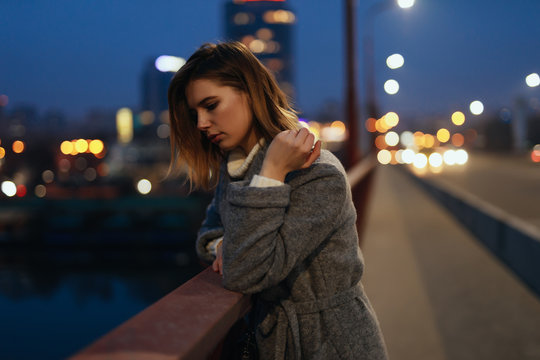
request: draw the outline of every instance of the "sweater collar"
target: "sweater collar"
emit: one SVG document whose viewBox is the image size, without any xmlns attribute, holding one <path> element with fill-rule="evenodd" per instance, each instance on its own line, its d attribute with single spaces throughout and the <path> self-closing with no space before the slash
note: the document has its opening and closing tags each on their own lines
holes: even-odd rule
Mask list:
<svg viewBox="0 0 540 360">
<path fill-rule="evenodd" d="M 239 147 L 229 152 L 227 160 L 227 171 L 230 177 L 235 178 L 240 178 L 244 176 L 252 163 L 255 156 L 264 145 L 266 140 L 262 137 L 255 145 L 247 156 L 245 154 Z"/>
</svg>

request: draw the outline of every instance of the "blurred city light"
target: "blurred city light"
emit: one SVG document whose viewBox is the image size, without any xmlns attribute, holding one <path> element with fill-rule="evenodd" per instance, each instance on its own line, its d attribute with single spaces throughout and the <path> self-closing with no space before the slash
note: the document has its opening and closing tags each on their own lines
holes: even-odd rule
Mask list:
<svg viewBox="0 0 540 360">
<path fill-rule="evenodd" d="M 37 185 L 34 190 L 34 194 L 39 198 L 42 198 L 46 196 L 46 188 L 44 185 L 40 184 L 41 185 Z"/>
<path fill-rule="evenodd" d="M 78 153 L 83 153 L 87 151 L 89 146 L 87 141 L 84 139 L 77 139 L 75 143 L 75 148 Z"/>
<path fill-rule="evenodd" d="M 5 153 L 6 153 L 4 148 L 2 147 L 0 147 L 0 159 L 3 159 L 5 157 Z"/>
<path fill-rule="evenodd" d="M 68 155 L 72 153 L 74 149 L 74 147 L 73 142 L 65 140 L 67 141 L 63 141 L 60 146 L 60 149 L 63 154 Z"/>
<path fill-rule="evenodd" d="M 437 138 L 441 143 L 445 143 L 449 141 L 450 137 L 450 134 L 448 130 L 444 128 L 442 128 L 437 131 Z"/>
<path fill-rule="evenodd" d="M 532 151 L 531 153 L 531 157 L 532 161 L 536 163 L 540 162 L 540 144 L 538 144 L 534 146 Z"/>
<path fill-rule="evenodd" d="M 155 66 L 159 71 L 164 72 L 176 72 L 185 64 L 186 60 L 180 57 L 165 55 L 163 55 L 158 57 L 155 61 Z"/>
<path fill-rule="evenodd" d="M 460 149 L 455 152 L 455 160 L 456 164 L 460 165 L 464 165 L 468 160 L 468 154 L 465 150 L 461 149 Z"/>
<path fill-rule="evenodd" d="M 426 167 L 428 163 L 428 159 L 426 155 L 422 153 L 418 153 L 414 155 L 413 166 L 417 168 L 418 169 L 422 169 Z"/>
<path fill-rule="evenodd" d="M 389 56 L 386 61 L 387 66 L 391 69 L 396 69 L 402 67 L 404 64 L 404 59 L 402 55 L 396 53 Z"/>
<path fill-rule="evenodd" d="M 380 163 L 384 165 L 389 164 L 392 158 L 391 152 L 385 149 L 382 150 L 377 153 L 377 158 L 379 162 Z"/>
<path fill-rule="evenodd" d="M 27 192 L 26 186 L 22 184 L 20 184 L 16 186 L 16 194 L 18 197 L 22 197 L 26 196 Z"/>
<path fill-rule="evenodd" d="M 268 10 L 270 11 L 266 11 L 263 15 L 263 20 L 267 23 L 271 24 L 278 23 L 293 23 L 295 20 L 295 16 L 292 12 L 285 10 Z"/>
<path fill-rule="evenodd" d="M 18 153 L 18 154 L 23 152 L 25 148 L 25 145 L 23 141 L 17 140 L 13 142 L 12 147 L 13 152 Z"/>
<path fill-rule="evenodd" d="M 470 103 L 470 112 L 475 115 L 479 115 L 483 113 L 484 109 L 484 106 L 482 102 L 477 100 Z"/>
<path fill-rule="evenodd" d="M 404 163 L 408 164 L 412 164 L 414 162 L 415 156 L 415 152 L 411 149 L 407 149 L 405 150 L 404 150 L 401 156 L 402 159 Z"/>
<path fill-rule="evenodd" d="M 454 124 L 458 126 L 463 125 L 465 121 L 465 116 L 462 112 L 458 111 L 457 111 L 452 114 L 451 119 Z"/>
<path fill-rule="evenodd" d="M 396 132 L 390 131 L 392 132 L 388 132 L 385 136 L 385 141 L 388 146 L 396 146 L 399 142 L 399 136 Z"/>
<path fill-rule="evenodd" d="M 116 123 L 118 138 L 118 142 L 126 144 L 132 141 L 133 135 L 133 116 L 132 111 L 128 108 L 122 108 L 117 111 L 116 119 Z"/>
<path fill-rule="evenodd" d="M 384 117 L 384 121 L 390 129 L 391 128 L 397 126 L 399 122 L 399 117 L 397 113 L 393 112 L 388 112 Z"/>
<path fill-rule="evenodd" d="M 400 138 L 401 144 L 405 147 L 412 147 L 414 144 L 414 136 L 412 132 L 408 131 L 404 131 L 401 135 Z"/>
<path fill-rule="evenodd" d="M 365 123 L 365 126 L 368 132 L 372 132 L 372 133 L 377 131 L 376 127 L 376 123 L 377 119 L 373 118 L 368 118 Z"/>
<path fill-rule="evenodd" d="M 452 135 L 451 140 L 452 144 L 457 147 L 460 147 L 464 145 L 464 142 L 465 140 L 463 135 L 459 133 L 457 133 Z"/>
<path fill-rule="evenodd" d="M 149 193 L 150 193 L 151 189 L 152 189 L 152 185 L 150 181 L 146 179 L 142 179 L 138 181 L 137 185 L 137 189 L 141 194 L 145 195 Z"/>
<path fill-rule="evenodd" d="M 415 2 L 415 0 L 397 0 L 398 6 L 405 9 L 405 8 L 409 8 L 413 6 Z"/>
<path fill-rule="evenodd" d="M 536 87 L 540 85 L 540 77 L 538 73 L 532 73 L 528 75 L 525 80 L 526 80 L 526 84 L 530 87 Z"/>
<path fill-rule="evenodd" d="M 54 175 L 53 171 L 49 170 L 44 170 L 42 174 L 42 178 L 45 183 L 50 183 L 54 181 Z"/>
<path fill-rule="evenodd" d="M 434 147 L 435 143 L 436 140 L 434 136 L 430 134 L 426 134 L 424 135 L 423 146 L 426 148 L 430 148 Z"/>
<path fill-rule="evenodd" d="M 11 197 L 15 196 L 17 192 L 17 188 L 15 184 L 11 181 L 3 181 L 1 187 L 2 192 L 3 192 L 6 196 Z"/>
<path fill-rule="evenodd" d="M 388 79 L 384 84 L 384 89 L 387 94 L 392 95 L 396 94 L 399 90 L 399 84 L 396 80 L 392 79 Z"/>
<path fill-rule="evenodd" d="M 436 152 L 433 152 L 429 157 L 429 164 L 433 167 L 438 167 L 442 166 L 443 162 L 443 158 L 442 155 Z"/>
<path fill-rule="evenodd" d="M 90 141 L 89 146 L 89 151 L 95 155 L 101 153 L 104 149 L 104 145 L 102 141 L 97 139 Z"/>
<path fill-rule="evenodd" d="M 447 150 L 443 155 L 444 163 L 450 166 L 457 164 L 456 163 L 456 152 L 453 150 Z"/>
</svg>

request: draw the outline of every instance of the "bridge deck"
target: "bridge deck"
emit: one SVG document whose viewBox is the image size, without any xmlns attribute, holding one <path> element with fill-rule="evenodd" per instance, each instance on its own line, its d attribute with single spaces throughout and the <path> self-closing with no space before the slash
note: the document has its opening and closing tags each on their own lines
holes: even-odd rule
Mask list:
<svg viewBox="0 0 540 360">
<path fill-rule="evenodd" d="M 423 359 L 460 359 L 540 359 L 540 300 L 503 264 L 498 260 L 464 228 L 442 207 L 434 201 L 398 169 L 386 166 L 378 169 L 371 198 L 363 243 L 363 249 L 366 262 L 366 271 L 363 282 L 380 320 L 389 351 L 390 358 L 394 360 Z"/>
</svg>

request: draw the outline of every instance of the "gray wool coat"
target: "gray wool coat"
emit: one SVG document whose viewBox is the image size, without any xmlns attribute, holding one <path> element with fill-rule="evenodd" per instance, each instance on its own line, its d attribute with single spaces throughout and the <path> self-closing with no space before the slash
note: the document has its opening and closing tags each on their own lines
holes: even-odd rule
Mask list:
<svg viewBox="0 0 540 360">
<path fill-rule="evenodd" d="M 204 261 L 212 262 L 214 257 L 206 251 L 206 243 L 223 235 L 223 284 L 226 289 L 253 295 L 253 313 L 257 320 L 256 338 L 260 359 L 388 359 L 377 319 L 360 283 L 363 270 L 363 260 L 359 248 L 355 223 L 356 213 L 351 197 L 351 193 L 344 169 L 337 158 L 325 149 L 311 167 L 289 173 L 283 186 L 261 188 L 249 186 L 251 178 L 260 171 L 267 149 L 266 145 L 257 153 L 243 178 L 235 179 L 228 175 L 225 164 L 221 167 L 220 180 L 197 239 L 197 252 Z"/>
</svg>

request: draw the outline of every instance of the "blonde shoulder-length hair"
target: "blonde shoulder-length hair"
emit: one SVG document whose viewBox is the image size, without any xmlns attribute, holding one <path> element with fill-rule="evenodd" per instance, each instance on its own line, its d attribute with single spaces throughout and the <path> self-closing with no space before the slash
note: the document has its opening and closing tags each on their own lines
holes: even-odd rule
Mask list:
<svg viewBox="0 0 540 360">
<path fill-rule="evenodd" d="M 286 96 L 278 86 L 274 78 L 245 45 L 239 42 L 225 42 L 216 44 L 203 44 L 178 71 L 170 82 L 168 95 L 170 126 L 171 160 L 170 171 L 187 164 L 187 174 L 191 187 L 202 188 L 208 190 L 216 186 L 219 179 L 219 167 L 224 155 L 220 148 L 209 141 L 197 128 L 196 119 L 192 119 L 187 102 L 186 91 L 189 82 L 199 79 L 206 79 L 215 81 L 221 85 L 233 87 L 247 95 L 256 133 L 259 138 L 265 138 L 268 144 L 280 131 L 299 128 L 298 117 L 289 104 Z"/>
</svg>

